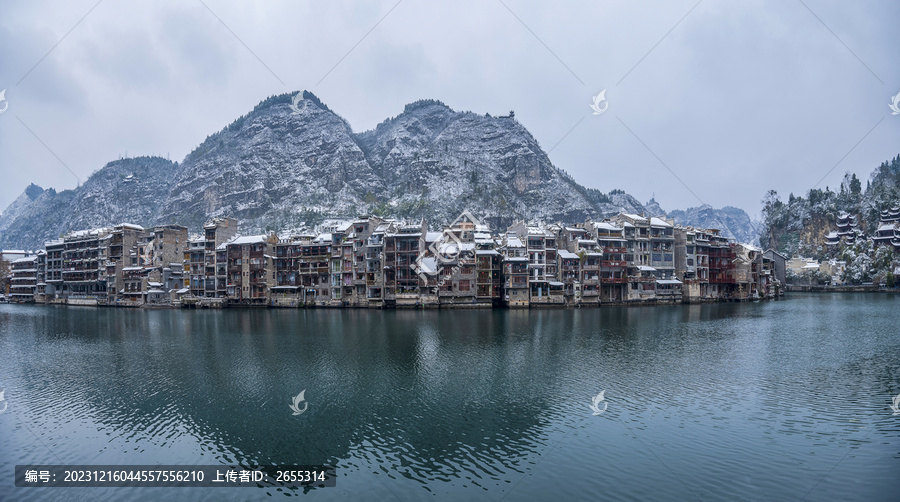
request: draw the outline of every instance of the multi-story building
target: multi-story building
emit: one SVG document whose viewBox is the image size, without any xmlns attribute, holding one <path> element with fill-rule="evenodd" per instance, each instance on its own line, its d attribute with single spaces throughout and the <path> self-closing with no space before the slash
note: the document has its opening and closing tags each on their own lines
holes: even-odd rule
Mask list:
<svg viewBox="0 0 900 502">
<path fill-rule="evenodd" d="M 563 294 L 567 304 L 574 304 L 581 303 L 582 299 L 581 270 L 581 261 L 579 255 L 565 249 L 560 249 L 557 251 L 559 282 L 563 283 Z"/>
<path fill-rule="evenodd" d="M 270 290 L 270 305 L 277 306 L 295 307 L 303 304 L 304 294 L 305 292 L 300 275 L 300 263 L 302 252 L 302 244 L 310 242 L 313 237 L 308 235 L 292 235 L 275 244 L 274 264 L 275 272 L 275 284 Z"/>
<path fill-rule="evenodd" d="M 106 259 L 105 264 L 107 304 L 118 304 L 139 305 L 143 304 L 143 286 L 135 286 L 135 276 L 139 277 L 136 282 L 141 282 L 144 264 L 139 260 L 137 243 L 146 239 L 144 228 L 138 225 L 126 224 L 121 224 L 110 229 L 106 241 Z"/>
<path fill-rule="evenodd" d="M 44 282 L 43 295 L 39 298 L 44 302 L 50 303 L 58 300 L 60 295 L 65 296 L 63 277 L 63 261 L 64 241 L 60 239 L 45 242 L 45 248 L 46 254 L 44 270 Z"/>
<path fill-rule="evenodd" d="M 593 234 L 596 238 L 601 256 L 600 267 L 600 302 L 621 302 L 625 300 L 627 293 L 628 262 L 626 258 L 628 254 L 628 242 L 625 238 L 625 228 L 609 222 L 601 222 L 593 225 Z"/>
<path fill-rule="evenodd" d="M 192 296 L 197 297 L 201 297 L 205 295 L 206 283 L 206 240 L 201 236 L 193 236 L 188 239 L 187 248 L 184 252 L 184 287 L 188 289 L 188 293 Z"/>
<path fill-rule="evenodd" d="M 476 230 L 485 230 L 484 228 L 476 229 L 477 223 L 464 216 L 446 228 L 436 236 L 426 233 L 426 250 L 432 250 L 434 255 L 437 272 L 437 304 L 442 305 L 478 306 L 477 273 L 478 264 L 475 239 Z M 482 278 L 491 286 L 489 267 Z M 481 264 L 491 267 L 491 260 L 482 259 Z M 487 294 L 490 299 L 490 286 Z"/>
<path fill-rule="evenodd" d="M 735 262 L 734 242 L 723 236 L 715 229 L 709 229 L 705 231 L 709 237 L 709 249 L 708 253 L 709 267 L 709 295 L 719 299 L 734 299 L 736 281 L 734 276 Z"/>
<path fill-rule="evenodd" d="M 352 224 L 351 222 L 340 222 L 329 226 L 326 230 L 331 236 L 330 277 L 330 305 L 335 306 L 341 306 L 345 304 L 344 292 L 346 287 L 352 290 L 352 244 L 348 237 L 349 230 Z"/>
<path fill-rule="evenodd" d="M 895 206 L 888 209 L 881 211 L 880 216 L 880 220 L 883 222 L 900 222 L 900 207 Z"/>
<path fill-rule="evenodd" d="M 876 246 L 892 246 L 895 251 L 900 251 L 900 221 L 889 220 L 889 221 L 882 220 L 876 230 L 875 234 L 872 239 Z"/>
<path fill-rule="evenodd" d="M 786 268 L 787 258 L 783 255 L 772 249 L 769 249 L 764 252 L 764 257 L 771 261 L 772 274 L 775 284 L 777 297 L 781 291 L 781 289 L 786 283 Z"/>
<path fill-rule="evenodd" d="M 269 297 L 269 289 L 275 286 L 275 279 L 276 275 L 273 255 L 277 237 L 273 234 L 252 236 L 236 237 L 223 244 L 226 258 L 226 271 L 227 275 L 226 294 L 230 303 L 257 306 L 267 306 Z"/>
<path fill-rule="evenodd" d="M 651 234 L 650 219 L 642 216 L 628 213 L 620 213 L 612 218 L 613 222 L 623 227 L 623 233 L 626 243 L 626 249 L 625 256 L 628 286 L 626 293 L 626 301 L 639 301 L 656 300 L 656 281 L 658 277 L 657 270 L 651 266 Z"/>
<path fill-rule="evenodd" d="M 507 232 L 502 243 L 504 287 L 503 298 L 506 305 L 510 307 L 529 307 L 529 258 L 524 244 L 514 232 Z"/>
<path fill-rule="evenodd" d="M 379 218 L 366 216 L 353 221 L 348 225 L 343 226 L 340 258 L 341 262 L 341 277 L 340 284 L 341 288 L 340 305 L 349 306 L 368 307 L 366 275 L 366 244 L 375 229 L 385 221 Z M 385 277 L 390 277 L 391 283 L 391 292 L 387 291 L 388 283 L 386 278 L 383 298 L 393 300 L 393 289 L 396 270 L 388 268 L 394 266 L 396 262 L 387 263 L 391 260 L 396 260 L 396 254 L 387 253 L 389 245 L 393 250 L 394 240 L 385 239 L 385 256 L 384 271 Z"/>
<path fill-rule="evenodd" d="M 762 250 L 752 245 L 738 243 L 733 246 L 734 258 L 733 263 L 735 264 L 732 274 L 734 281 L 733 299 L 740 300 L 757 299 L 761 298 L 765 291 L 761 292 L 761 277 L 763 261 Z"/>
<path fill-rule="evenodd" d="M 732 242 L 713 229 L 676 228 L 671 220 L 622 213 L 606 221 L 570 225 L 517 222 L 501 237 L 494 238 L 487 227 L 470 218 L 462 218 L 438 232 L 429 232 L 425 221 L 411 225 L 369 216 L 350 222 L 333 222 L 312 233 L 277 237 L 273 234 L 243 237 L 236 236 L 237 219 L 220 219 L 207 224 L 202 235 L 189 239 L 186 227 L 165 224 L 148 230 L 129 224 L 70 233 L 59 241 L 48 242 L 34 258 L 32 276 L 26 275 L 27 268 L 18 264 L 12 281 L 18 297 L 43 302 L 60 301 L 74 304 L 167 305 L 214 307 L 233 305 L 413 307 L 418 306 L 484 307 L 501 304 L 516 307 L 638 301 L 688 301 L 765 298 L 779 295 L 786 261 L 774 252 Z M 894 233 L 881 238 L 893 244 Z"/>
<path fill-rule="evenodd" d="M 13 260 L 10 266 L 9 293 L 9 301 L 19 303 L 33 303 L 37 281 L 37 256 L 33 255 Z"/>
<path fill-rule="evenodd" d="M 314 305 L 323 305 L 329 303 L 331 296 L 331 273 L 330 268 L 333 237 L 330 233 L 316 235 L 295 235 L 274 244 L 274 259 L 275 281 L 272 292 L 280 296 L 277 303 L 282 304 L 286 301 L 290 304 L 300 303 Z"/>
<path fill-rule="evenodd" d="M 668 221 L 653 216 L 650 220 L 650 266 L 656 269 L 658 279 L 671 279 L 674 275 L 675 268 L 674 263 L 674 225 L 672 221 Z"/>
<path fill-rule="evenodd" d="M 682 292 L 683 302 L 697 302 L 711 300 L 709 289 L 709 235 L 706 230 L 679 226 L 674 229 L 675 245 L 675 277 L 683 281 Z"/>
<path fill-rule="evenodd" d="M 508 231 L 515 233 L 519 240 L 524 242 L 527 259 L 529 305 L 534 306 L 546 304 L 561 304 L 565 303 L 564 290 L 564 284 L 557 279 L 557 248 L 555 235 L 541 224 L 529 224 L 521 221 L 509 227 Z"/>
<path fill-rule="evenodd" d="M 380 222 L 374 229 L 364 243 L 361 265 L 363 263 L 363 274 L 365 285 L 366 304 L 373 307 L 383 307 L 385 302 L 384 287 L 385 283 L 384 272 L 384 247 L 386 234 L 391 233 L 391 222 Z"/>
<path fill-rule="evenodd" d="M 603 256 L 603 252 L 598 242 L 597 236 L 601 233 L 600 229 L 608 225 L 613 226 L 607 222 L 597 223 L 589 222 L 585 225 L 587 231 L 583 236 L 573 235 L 574 239 L 566 243 L 567 249 L 579 257 L 581 299 L 579 303 L 591 305 L 598 304 L 601 300 L 601 272 Z"/>
<path fill-rule="evenodd" d="M 94 229 L 72 232 L 63 237 L 62 265 L 63 286 L 68 303 L 89 305 L 106 304 L 108 296 L 107 283 L 107 252 L 111 229 L 107 228 Z"/>
<path fill-rule="evenodd" d="M 837 230 L 833 231 L 826 235 L 825 240 L 826 246 L 830 249 L 836 249 L 841 243 L 852 244 L 856 241 L 860 234 L 858 227 L 857 217 L 846 212 L 842 212 L 837 215 L 836 222 Z"/>
<path fill-rule="evenodd" d="M 408 225 L 392 224 L 384 236 L 384 259 L 383 263 L 384 273 L 384 281 L 383 302 L 384 306 L 413 307 L 419 304 L 420 288 L 420 276 L 417 270 L 417 260 L 420 254 L 425 251 L 425 237 L 428 232 L 424 220 L 418 225 Z"/>
<path fill-rule="evenodd" d="M 215 298 L 224 298 L 228 296 L 227 291 L 228 278 L 226 250 L 224 244 L 238 235 L 238 220 L 231 218 L 218 218 L 204 225 L 204 274 L 205 278 L 203 296 Z"/>
<path fill-rule="evenodd" d="M 149 232 L 144 245 L 144 253 L 149 256 L 149 269 L 145 301 L 149 304 L 155 305 L 166 304 L 172 302 L 172 292 L 181 289 L 184 281 L 184 268 L 183 259 L 185 252 L 189 252 L 188 234 L 187 227 L 171 224 L 153 227 Z"/>
<path fill-rule="evenodd" d="M 34 294 L 34 303 L 47 303 L 47 288 L 48 286 L 46 282 L 47 258 L 47 254 L 45 249 L 37 251 L 35 264 L 36 270 L 36 282 Z"/>
</svg>

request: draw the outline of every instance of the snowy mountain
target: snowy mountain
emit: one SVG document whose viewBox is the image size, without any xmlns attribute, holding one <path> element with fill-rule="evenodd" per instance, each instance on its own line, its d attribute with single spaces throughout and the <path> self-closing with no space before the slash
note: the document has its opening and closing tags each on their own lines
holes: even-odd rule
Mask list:
<svg viewBox="0 0 900 502">
<path fill-rule="evenodd" d="M 75 189 L 58 192 L 51 188 L 45 190 L 33 184 L 5 210 L 0 220 L 0 247 L 9 248 L 40 249 L 45 241 L 57 238 L 71 230 L 90 228 L 124 222 L 146 223 L 165 198 L 177 164 L 158 157 L 140 157 L 114 161 L 92 174 L 82 185 Z"/>
<path fill-rule="evenodd" d="M 753 222 L 744 210 L 732 206 L 728 206 L 718 209 L 706 204 L 698 207 L 690 207 L 685 210 L 674 210 L 667 213 L 663 212 L 656 200 L 652 199 L 644 205 L 649 214 L 656 215 L 663 214 L 670 218 L 674 218 L 678 224 L 700 228 L 708 228 L 719 229 L 724 236 L 735 239 L 737 242 L 753 244 L 758 244 L 758 223 Z"/>
<path fill-rule="evenodd" d="M 578 222 L 589 216 L 596 219 L 621 211 L 642 212 L 640 202 L 618 189 L 608 193 L 583 187 L 552 163 L 532 135 L 512 116 L 495 117 L 455 111 L 437 100 L 423 100 L 408 104 L 400 115 L 382 122 L 373 130 L 355 134 L 348 123 L 308 91 L 298 94 L 273 96 L 204 141 L 179 164 L 156 157 L 125 159 L 107 164 L 76 189 L 59 192 L 31 187 L 0 215 L 0 247 L 40 247 L 43 242 L 71 230 L 128 222 L 140 224 L 179 223 L 195 230 L 212 216 L 232 216 L 240 219 L 243 231 L 298 229 L 314 225 L 328 218 L 345 218 L 367 213 L 411 219 L 425 218 L 434 226 L 452 221 L 461 210 L 468 208 L 500 230 L 519 217 Z"/>
</svg>

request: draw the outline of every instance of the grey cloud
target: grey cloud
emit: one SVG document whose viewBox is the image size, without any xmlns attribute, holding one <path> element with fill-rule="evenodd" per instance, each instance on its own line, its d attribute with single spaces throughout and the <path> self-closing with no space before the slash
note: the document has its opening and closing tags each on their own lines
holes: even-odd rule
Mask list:
<svg viewBox="0 0 900 502">
<path fill-rule="evenodd" d="M 766 189 L 799 193 L 811 187 L 848 152 L 879 119 L 885 119 L 821 184 L 836 187 L 846 170 L 864 177 L 880 162 L 900 152 L 900 117 L 889 116 L 888 99 L 900 90 L 900 68 L 895 65 L 900 4 L 884 0 L 848 4 L 821 0 L 804 1 L 852 49 L 852 53 L 798 2 L 763 0 L 747 2 L 704 1 L 659 43 L 659 40 L 697 2 L 690 0 L 650 4 L 503 0 L 529 28 L 524 27 L 498 2 L 402 2 L 379 26 L 363 37 L 397 2 L 357 3 L 246 3 L 207 0 L 207 4 L 252 51 L 253 55 L 199 3 L 103 3 L 17 87 L 13 84 L 91 7 L 85 4 L 22 3 L 11 6 L 7 14 L 19 22 L 0 29 L 0 45 L 22 48 L 5 55 L 0 70 L 0 88 L 10 87 L 11 111 L 0 116 L 0 170 L 7 182 L 0 186 L 0 208 L 11 202 L 31 181 L 60 189 L 74 186 L 74 179 L 15 121 L 14 110 L 83 178 L 120 154 L 169 154 L 176 160 L 269 95 L 308 87 L 360 132 L 401 111 L 406 103 L 422 98 L 440 99 L 455 109 L 496 114 L 512 110 L 546 150 L 559 143 L 549 157 L 585 185 L 606 190 L 619 187 L 646 201 L 653 193 L 666 210 L 696 205 L 697 201 L 616 118 L 621 118 L 702 200 L 715 206 L 737 205 L 754 214 Z M 606 87 L 611 109 L 602 116 L 590 116 L 590 97 Z M 342 58 L 346 58 L 317 87 L 316 83 Z M 884 81 L 883 86 L 853 53 Z"/>
</svg>

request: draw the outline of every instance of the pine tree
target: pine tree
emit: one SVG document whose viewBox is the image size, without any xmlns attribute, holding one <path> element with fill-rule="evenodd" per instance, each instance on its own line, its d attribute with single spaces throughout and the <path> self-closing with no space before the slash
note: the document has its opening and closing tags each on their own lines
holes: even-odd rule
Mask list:
<svg viewBox="0 0 900 502">
<path fill-rule="evenodd" d="M 850 191 L 853 196 L 859 196 L 861 192 L 861 182 L 854 173 L 851 177 L 850 186 Z"/>
</svg>

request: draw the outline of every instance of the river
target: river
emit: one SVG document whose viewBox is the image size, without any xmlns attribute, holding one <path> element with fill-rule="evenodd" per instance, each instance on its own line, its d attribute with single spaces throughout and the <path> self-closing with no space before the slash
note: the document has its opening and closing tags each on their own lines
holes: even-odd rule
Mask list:
<svg viewBox="0 0 900 502">
<path fill-rule="evenodd" d="M 421 311 L 300 309 L 154 310 L 0 304 L 0 391 L 6 391 L 0 416 L 0 500 L 265 500 L 286 495 L 322 500 L 893 500 L 900 498 L 900 417 L 890 407 L 900 388 L 900 295 L 795 293 L 778 302 L 544 310 Z M 337 487 L 307 490 L 276 488 L 14 488 L 12 471 L 16 464 L 207 464 L 238 465 L 329 464 L 337 466 Z M 302 390 L 306 410 L 296 416 L 289 406 Z M 590 404 L 601 390 L 604 398 L 594 416 Z"/>
</svg>

